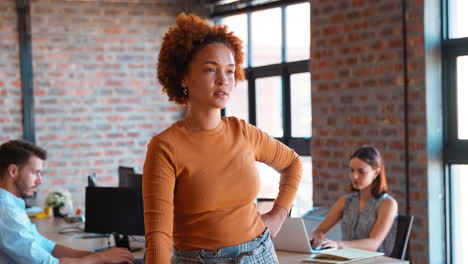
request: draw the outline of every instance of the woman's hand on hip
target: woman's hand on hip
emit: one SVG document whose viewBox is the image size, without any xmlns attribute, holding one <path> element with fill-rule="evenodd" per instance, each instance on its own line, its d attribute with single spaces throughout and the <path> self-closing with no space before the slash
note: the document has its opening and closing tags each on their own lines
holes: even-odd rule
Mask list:
<svg viewBox="0 0 468 264">
<path fill-rule="evenodd" d="M 280 229 L 288 214 L 287 210 L 279 206 L 275 205 L 274 205 L 272 209 L 268 212 L 264 214 L 260 215 L 265 225 L 267 226 L 270 233 L 271 238 L 273 238 L 276 236 Z"/>
</svg>

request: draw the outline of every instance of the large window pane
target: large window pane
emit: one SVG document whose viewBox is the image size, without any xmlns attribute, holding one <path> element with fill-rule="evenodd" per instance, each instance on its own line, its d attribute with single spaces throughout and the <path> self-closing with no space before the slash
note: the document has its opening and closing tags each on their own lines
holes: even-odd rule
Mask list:
<svg viewBox="0 0 468 264">
<path fill-rule="evenodd" d="M 449 6 L 449 13 L 448 15 L 449 19 L 448 23 L 449 27 L 449 38 L 459 38 L 468 37 L 468 16 L 466 15 L 468 11 L 468 0 L 448 0 Z"/>
<path fill-rule="evenodd" d="M 296 217 L 300 216 L 308 211 L 312 209 L 312 162 L 311 157 L 300 157 L 303 165 L 303 173 L 300 185 L 296 195 L 296 199 L 293 203 L 292 211 L 291 212 L 291 216 Z M 276 198 L 279 191 L 279 183 L 280 177 L 279 173 L 270 167 L 262 163 L 257 162 L 256 165 L 259 172 L 260 177 L 261 181 L 261 189 L 258 197 L 265 198 Z"/>
<path fill-rule="evenodd" d="M 286 43 L 287 49 L 287 61 L 305 60 L 310 58 L 310 10 L 309 3 L 299 4 L 293 5 L 286 7 L 286 31 L 287 39 Z"/>
<path fill-rule="evenodd" d="M 281 8 L 275 8 L 252 13 L 252 56 L 253 54 L 252 61 L 253 66 L 257 66 L 280 63 L 281 61 L 282 32 L 281 25 Z"/>
<path fill-rule="evenodd" d="M 245 14 L 241 14 L 239 15 L 238 15 L 226 17 L 221 21 L 223 25 L 224 24 L 227 25 L 230 30 L 234 32 L 235 35 L 241 39 L 243 43 L 244 61 L 244 66 L 247 66 L 247 55 L 248 57 L 247 50 L 248 39 L 247 15 Z"/>
<path fill-rule="evenodd" d="M 453 263 L 456 264 L 468 263 L 468 252 L 465 247 L 468 243 L 468 192 L 465 190 L 468 186 L 468 165 L 456 165 L 452 167 L 452 225 L 453 245 Z"/>
<path fill-rule="evenodd" d="M 291 105 L 292 137 L 311 137 L 312 131 L 312 126 L 311 119 L 312 115 L 311 111 L 311 86 L 310 73 L 291 74 Z"/>
<path fill-rule="evenodd" d="M 468 106 L 466 102 L 468 101 L 468 56 L 462 56 L 457 58 L 457 103 L 458 107 L 457 111 L 458 115 L 458 122 L 457 120 L 458 128 L 458 138 L 466 140 L 468 139 L 468 124 L 467 120 L 468 114 Z"/>
<path fill-rule="evenodd" d="M 271 136 L 276 137 L 283 137 L 283 103 L 282 84 L 281 77 L 276 76 L 274 77 L 260 78 L 256 80 L 256 111 L 257 127 L 258 127 L 266 132 Z"/>
<path fill-rule="evenodd" d="M 248 117 L 249 113 L 248 108 L 248 86 L 247 81 L 243 81 L 238 83 L 236 87 L 233 90 L 230 96 L 230 100 L 226 108 L 226 116 L 234 116 L 244 120 L 248 121 Z"/>
</svg>

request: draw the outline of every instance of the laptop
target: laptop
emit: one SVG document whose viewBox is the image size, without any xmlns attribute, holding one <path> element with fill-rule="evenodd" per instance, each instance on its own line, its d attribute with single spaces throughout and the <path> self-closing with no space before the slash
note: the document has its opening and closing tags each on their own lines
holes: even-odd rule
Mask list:
<svg viewBox="0 0 468 264">
<path fill-rule="evenodd" d="M 324 252 L 322 251 L 314 250 L 311 248 L 309 236 L 303 218 L 287 217 L 276 237 L 273 239 L 273 243 L 276 250 L 291 251 L 291 252 L 308 253 L 306 254 Z M 318 225 L 319 221 L 317 221 L 316 225 L 310 224 L 309 228 L 310 228 L 309 232 Z M 334 237 L 330 237 L 327 235 L 330 239 L 339 240 Z"/>
</svg>

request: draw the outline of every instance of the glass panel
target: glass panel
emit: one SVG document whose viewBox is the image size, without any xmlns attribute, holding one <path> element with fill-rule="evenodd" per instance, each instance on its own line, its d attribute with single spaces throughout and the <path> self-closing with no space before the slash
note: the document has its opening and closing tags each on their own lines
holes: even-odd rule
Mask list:
<svg viewBox="0 0 468 264">
<path fill-rule="evenodd" d="M 310 73 L 291 74 L 291 115 L 292 133 L 292 137 L 303 137 L 310 138 L 312 133 L 311 92 L 311 86 Z"/>
<path fill-rule="evenodd" d="M 260 191 L 258 195 L 258 197 L 265 198 L 276 198 L 279 190 L 279 173 L 272 168 L 265 164 L 264 163 L 256 162 L 256 166 L 259 173 L 261 185 Z"/>
<path fill-rule="evenodd" d="M 452 215 L 452 219 L 453 253 L 453 263 L 456 264 L 468 263 L 468 252 L 465 247 L 468 243 L 468 193 L 466 189 L 468 185 L 468 165 L 454 165 L 452 168 Z"/>
<path fill-rule="evenodd" d="M 282 102 L 283 98 L 282 89 L 282 81 L 280 76 L 276 76 L 274 77 L 260 78 L 255 80 L 256 84 L 256 115 L 257 127 L 263 130 L 273 137 L 283 137 L 283 107 Z"/>
<path fill-rule="evenodd" d="M 468 17 L 466 14 L 468 11 L 468 0 L 448 0 L 449 8 L 449 15 L 448 13 L 449 21 L 448 20 L 449 28 L 449 38 L 459 38 L 468 37 Z"/>
<path fill-rule="evenodd" d="M 291 5 L 286 8 L 286 31 L 287 61 L 305 60 L 310 58 L 310 10 L 309 3 L 303 3 L 301 4 Z"/>
<path fill-rule="evenodd" d="M 457 103 L 458 107 L 457 111 L 458 115 L 458 122 L 457 120 L 458 128 L 458 138 L 461 139 L 468 140 L 468 123 L 466 118 L 468 115 L 468 106 L 466 103 L 468 100 L 468 56 L 461 56 L 457 58 Z"/>
<path fill-rule="evenodd" d="M 269 9 L 252 13 L 252 57 L 252 62 L 253 66 L 257 66 L 280 63 L 281 61 L 282 32 L 281 25 L 281 8 L 275 8 L 273 9 Z"/>
<path fill-rule="evenodd" d="M 291 216 L 296 217 L 300 216 L 308 211 L 312 209 L 312 160 L 310 156 L 308 157 L 300 157 L 303 165 L 303 174 L 299 188 L 292 209 Z M 258 197 L 265 198 L 276 198 L 279 191 L 279 183 L 280 177 L 279 173 L 270 167 L 262 163 L 257 162 L 256 165 L 259 172 L 260 177 L 261 181 L 261 189 Z"/>
<path fill-rule="evenodd" d="M 241 39 L 243 44 L 244 60 L 244 66 L 247 66 L 247 40 L 248 36 L 247 21 L 247 15 L 245 14 L 241 14 L 239 15 L 231 16 L 223 18 L 221 22 L 221 23 L 227 25 L 229 29 L 233 31 L 235 35 Z"/>
<path fill-rule="evenodd" d="M 244 120 L 248 121 L 249 112 L 248 109 L 248 85 L 247 81 L 242 81 L 237 84 L 230 96 L 230 100 L 226 108 L 226 116 L 234 116 Z"/>
<path fill-rule="evenodd" d="M 313 189 L 312 184 L 313 184 L 312 179 L 312 157 L 308 156 L 300 156 L 303 167 L 303 173 L 300 186 L 299 187 L 296 198 L 293 205 L 291 216 L 296 217 L 302 216 L 305 213 L 312 209 L 313 205 L 312 199 L 313 193 L 312 194 Z"/>
</svg>

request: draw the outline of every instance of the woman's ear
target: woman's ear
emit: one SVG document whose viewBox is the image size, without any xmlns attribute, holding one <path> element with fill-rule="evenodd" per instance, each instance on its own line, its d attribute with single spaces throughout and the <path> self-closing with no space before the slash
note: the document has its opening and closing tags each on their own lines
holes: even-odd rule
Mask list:
<svg viewBox="0 0 468 264">
<path fill-rule="evenodd" d="M 187 74 L 183 74 L 183 76 L 182 76 L 180 85 L 184 88 L 187 88 Z"/>
<path fill-rule="evenodd" d="M 373 179 L 377 178 L 381 171 L 381 168 L 380 167 L 376 169 L 375 172 L 375 178 Z"/>
</svg>

